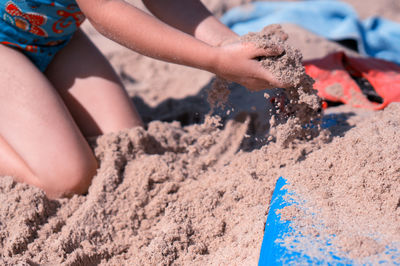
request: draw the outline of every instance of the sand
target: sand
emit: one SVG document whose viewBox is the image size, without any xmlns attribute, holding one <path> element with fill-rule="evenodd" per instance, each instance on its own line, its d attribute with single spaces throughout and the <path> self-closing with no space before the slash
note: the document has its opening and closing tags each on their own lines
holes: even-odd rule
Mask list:
<svg viewBox="0 0 400 266">
<path fill-rule="evenodd" d="M 342 253 L 351 258 L 362 259 L 367 256 L 369 261 L 378 261 L 390 257 L 384 254 L 387 250 L 400 248 L 400 212 L 399 207 L 400 183 L 400 160 L 399 147 L 400 134 L 398 130 L 400 123 L 400 103 L 392 104 L 383 111 L 371 114 L 369 118 L 358 123 L 341 138 L 336 138 L 330 143 L 309 155 L 292 167 L 285 168 L 282 172 L 290 184 L 289 189 L 300 195 L 302 200 L 307 201 L 299 210 L 286 211 L 286 215 L 296 214 L 296 218 L 291 219 L 300 232 L 311 232 L 313 237 L 317 235 L 319 239 L 328 238 L 333 235 L 332 242 Z"/>
<path fill-rule="evenodd" d="M 11 177 L 0 177 L 0 263 L 6 265 L 62 264 L 67 265 L 170 265 L 253 265 L 257 264 L 269 203 L 277 177 L 287 174 L 299 192 L 306 191 L 312 203 L 326 194 L 326 199 L 319 201 L 317 206 L 333 206 L 321 213 L 321 219 L 331 218 L 330 230 L 338 235 L 337 246 L 352 257 L 361 258 L 373 254 L 378 257 L 383 244 L 399 238 L 398 222 L 399 162 L 396 151 L 399 105 L 393 105 L 384 111 L 374 112 L 341 107 L 328 111 L 341 121 L 340 126 L 330 129 L 332 139 L 327 143 L 318 138 L 307 140 L 295 140 L 284 148 L 274 141 L 268 142 L 260 137 L 260 132 L 265 132 L 271 107 L 264 97 L 264 92 L 250 93 L 240 86 L 232 86 L 227 106 L 215 116 L 209 117 L 210 108 L 206 101 L 206 93 L 212 81 L 212 75 L 205 72 L 152 60 L 129 51 L 101 37 L 86 23 L 84 29 L 110 60 L 122 79 L 146 123 L 146 129 L 137 128 L 99 137 L 92 145 L 101 166 L 87 194 L 69 199 L 49 200 L 40 189 L 14 182 Z M 289 44 L 300 49 L 306 59 L 322 56 L 331 51 L 345 49 L 292 25 L 287 25 L 283 28 L 289 35 Z M 367 11 L 378 10 L 393 14 L 393 0 L 358 7 Z M 228 7 L 245 1 L 210 1 L 206 1 L 218 15 Z M 370 239 L 359 241 L 367 229 L 381 234 L 382 244 Z M 340 239 L 341 227 L 343 234 L 356 235 L 354 243 Z M 356 216 L 362 226 L 354 229 L 352 218 Z"/>
</svg>

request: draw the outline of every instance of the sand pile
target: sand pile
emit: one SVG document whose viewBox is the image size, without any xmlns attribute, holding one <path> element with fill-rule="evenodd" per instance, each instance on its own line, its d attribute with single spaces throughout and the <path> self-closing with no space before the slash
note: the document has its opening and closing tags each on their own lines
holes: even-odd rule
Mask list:
<svg viewBox="0 0 400 266">
<path fill-rule="evenodd" d="M 51 201 L 38 189 L 13 182 L 11 178 L 4 177 L 0 183 L 2 205 L 0 211 L 0 247 L 3 264 L 30 263 L 52 263 L 68 265 L 85 265 L 98 263 L 110 265 L 131 264 L 222 264 L 228 262 L 235 264 L 257 264 L 269 202 L 277 177 L 284 174 L 293 184 L 297 191 L 322 208 L 321 219 L 328 222 L 329 234 L 333 232 L 339 236 L 360 236 L 351 238 L 352 242 L 338 238 L 338 243 L 354 257 L 379 253 L 383 244 L 399 238 L 398 220 L 399 170 L 397 148 L 398 113 L 400 106 L 396 104 L 382 112 L 373 113 L 361 122 L 353 122 L 342 115 L 335 115 L 339 120 L 339 126 L 331 129 L 335 136 L 331 143 L 297 140 L 286 149 L 273 142 L 259 149 L 248 152 L 239 149 L 246 138 L 250 122 L 249 115 L 230 121 L 222 129 L 219 120 L 209 117 L 204 124 L 182 127 L 179 123 L 151 122 L 147 131 L 139 128 L 100 137 L 96 143 L 95 151 L 101 165 L 87 195 Z M 359 237 L 372 232 L 381 236 L 383 242 L 376 245 Z"/>
<path fill-rule="evenodd" d="M 102 263 L 109 265 L 132 264 L 158 264 L 219 263 L 230 261 L 241 264 L 256 264 L 268 204 L 279 168 L 277 159 L 270 160 L 266 149 L 249 153 L 237 152 L 248 130 L 249 118 L 244 116 L 240 121 L 230 120 L 222 131 L 218 120 L 209 117 L 204 124 L 182 128 L 178 123 L 151 122 L 147 131 L 138 128 L 98 138 L 95 151 L 101 165 L 88 194 L 67 199 L 50 201 L 38 189 L 15 183 L 9 178 L 3 178 L 0 186 L 3 203 L 1 207 L 0 244 L 3 263 L 63 263 L 67 265 L 83 265 Z M 289 156 L 297 157 L 292 151 Z M 283 156 L 276 153 L 277 158 Z"/>
</svg>

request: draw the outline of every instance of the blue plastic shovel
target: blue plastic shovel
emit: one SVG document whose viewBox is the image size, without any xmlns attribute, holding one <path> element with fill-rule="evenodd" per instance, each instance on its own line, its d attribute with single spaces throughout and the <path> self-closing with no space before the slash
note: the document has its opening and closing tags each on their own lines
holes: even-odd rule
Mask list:
<svg viewBox="0 0 400 266">
<path fill-rule="evenodd" d="M 301 239 L 304 243 L 304 237 L 291 226 L 291 222 L 282 220 L 278 211 L 292 204 L 296 204 L 301 208 L 302 202 L 294 201 L 291 193 L 285 187 L 287 180 L 281 176 L 277 181 L 276 186 L 271 199 L 270 208 L 267 219 L 265 229 L 259 260 L 259 266 L 270 265 L 354 265 L 355 261 L 346 257 L 341 253 L 333 248 L 329 240 L 321 240 L 310 236 L 306 241 L 311 244 L 312 249 L 302 248 L 293 248 Z M 380 261 L 379 263 L 394 265 L 400 265 L 400 251 L 388 248 L 385 254 L 390 254 L 392 261 Z M 329 115 L 324 117 L 321 125 L 325 128 L 335 126 L 339 122 L 336 115 Z M 283 240 L 289 235 L 292 246 Z M 364 265 L 372 265 L 373 263 L 363 262 Z"/>
<path fill-rule="evenodd" d="M 349 265 L 353 264 L 351 259 L 343 258 L 338 256 L 333 252 L 329 250 L 329 243 L 326 243 L 326 251 L 320 242 L 319 245 L 319 253 L 325 254 L 324 259 L 314 257 L 308 254 L 307 250 L 295 251 L 282 243 L 282 240 L 287 236 L 291 236 L 294 242 L 296 242 L 296 238 L 301 236 L 291 226 L 291 221 L 283 221 L 277 211 L 292 204 L 299 204 L 294 202 L 288 202 L 287 199 L 290 198 L 290 193 L 284 187 L 288 182 L 282 177 L 280 177 L 277 182 L 271 201 L 270 208 L 267 219 L 259 260 L 259 265 L 295 265 L 325 265 L 332 264 Z"/>
</svg>

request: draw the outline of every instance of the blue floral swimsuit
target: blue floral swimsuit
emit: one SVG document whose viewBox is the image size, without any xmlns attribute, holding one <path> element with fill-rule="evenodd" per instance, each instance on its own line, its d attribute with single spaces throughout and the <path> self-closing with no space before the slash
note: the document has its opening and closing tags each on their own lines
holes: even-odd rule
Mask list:
<svg viewBox="0 0 400 266">
<path fill-rule="evenodd" d="M 20 49 L 42 72 L 46 69 L 56 53 L 66 45 L 85 18 L 83 14 L 74 0 L 58 0 L 54 1 L 48 0 L 0 0 L 0 43 L 9 46 Z"/>
</svg>

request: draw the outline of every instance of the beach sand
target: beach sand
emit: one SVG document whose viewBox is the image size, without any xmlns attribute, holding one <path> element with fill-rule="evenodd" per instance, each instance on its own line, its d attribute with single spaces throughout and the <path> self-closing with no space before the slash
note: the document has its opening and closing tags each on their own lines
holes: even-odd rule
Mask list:
<svg viewBox="0 0 400 266">
<path fill-rule="evenodd" d="M 338 235 L 337 245 L 346 253 L 361 260 L 367 256 L 379 257 L 384 244 L 400 239 L 399 212 L 400 179 L 399 140 L 399 104 L 392 104 L 386 110 L 374 112 L 343 106 L 332 108 L 327 112 L 339 120 L 339 124 L 331 129 L 329 140 L 318 138 L 307 141 L 295 141 L 285 147 L 267 140 L 262 134 L 270 117 L 268 104 L 262 92 L 251 93 L 239 86 L 233 85 L 226 109 L 213 112 L 220 116 L 207 116 L 211 111 L 206 97 L 214 76 L 206 72 L 150 59 L 122 47 L 100 36 L 86 21 L 82 27 L 108 58 L 123 81 L 146 124 L 146 129 L 136 128 L 99 137 L 91 143 L 101 165 L 87 195 L 75 196 L 69 199 L 50 200 L 39 189 L 23 184 L 15 183 L 11 177 L 0 177 L 0 263 L 4 265 L 98 265 L 257 265 L 269 203 L 277 179 L 283 174 L 295 184 L 299 192 L 307 194 L 311 202 L 318 202 L 316 207 L 325 207 L 320 219 L 330 219 L 332 232 Z M 301 50 L 305 59 L 317 58 L 338 50 L 348 50 L 293 25 L 283 25 L 291 45 Z M 379 15 L 398 21 L 399 5 L 396 0 L 375 1 L 347 0 L 364 17 Z M 245 0 L 204 0 L 210 9 L 218 15 L 235 5 L 250 2 Z M 369 229 L 381 235 L 384 242 L 379 243 L 363 235 Z"/>
</svg>

